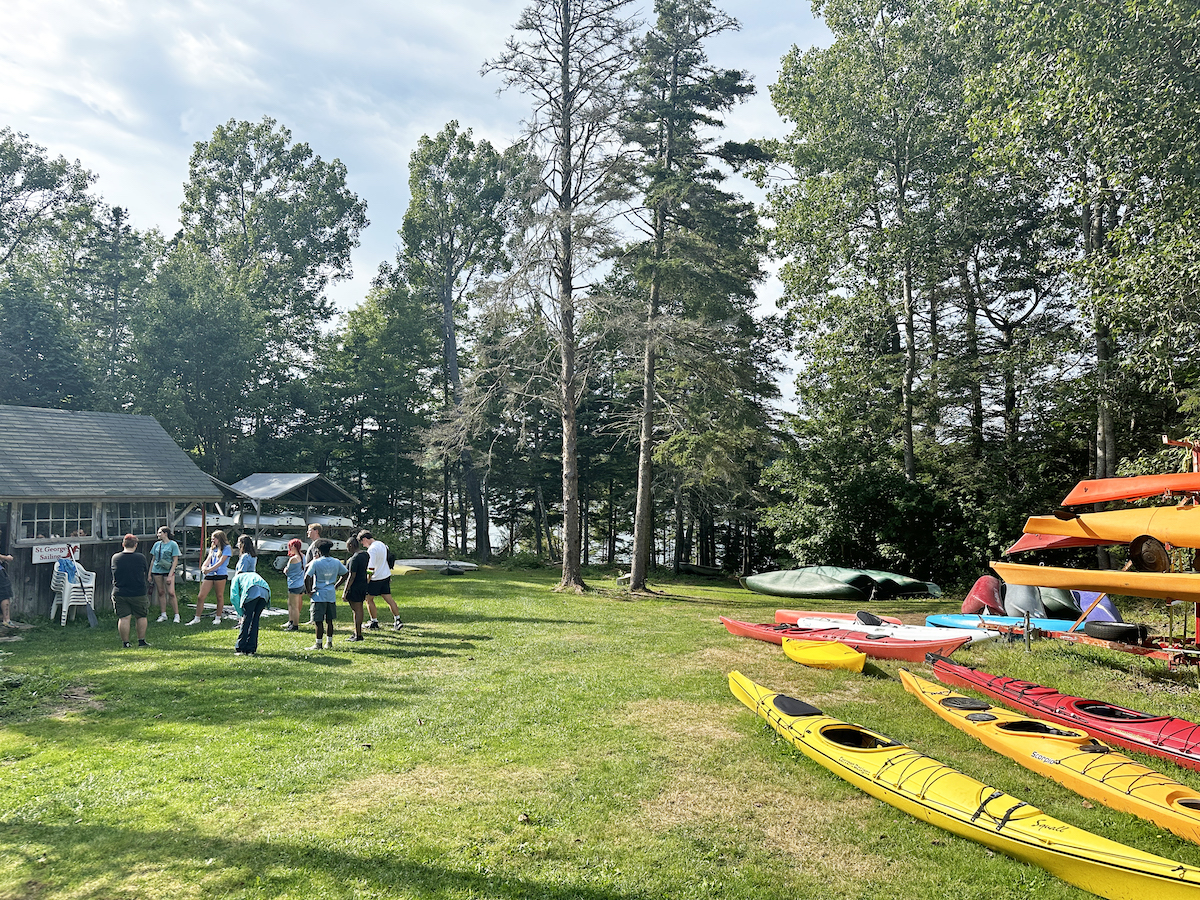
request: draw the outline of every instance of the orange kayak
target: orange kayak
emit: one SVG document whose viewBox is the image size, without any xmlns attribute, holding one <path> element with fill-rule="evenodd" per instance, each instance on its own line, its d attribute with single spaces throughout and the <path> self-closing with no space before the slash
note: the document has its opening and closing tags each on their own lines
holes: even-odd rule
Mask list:
<svg viewBox="0 0 1200 900">
<path fill-rule="evenodd" d="M 1166 494 L 1200 492 L 1200 473 L 1169 473 L 1140 476 L 1088 480 L 1080 481 L 1063 501 L 1063 506 L 1071 506 L 1113 501 L 1140 499 Z"/>
<path fill-rule="evenodd" d="M 1093 541 L 1115 543 L 1128 543 L 1140 536 L 1147 535 L 1177 547 L 1200 548 L 1200 505 L 1190 505 L 1124 509 L 1084 514 L 1065 520 L 1052 516 L 1038 516 L 1029 518 L 1023 530 L 1027 534 L 1036 534 L 1089 539 Z"/>
<path fill-rule="evenodd" d="M 1053 587 L 1085 591 L 1097 591 L 1132 596 L 1200 603 L 1200 573 L 1145 572 L 1109 570 L 1093 570 L 994 562 L 989 565 L 1006 583 L 1044 587 Z"/>
</svg>

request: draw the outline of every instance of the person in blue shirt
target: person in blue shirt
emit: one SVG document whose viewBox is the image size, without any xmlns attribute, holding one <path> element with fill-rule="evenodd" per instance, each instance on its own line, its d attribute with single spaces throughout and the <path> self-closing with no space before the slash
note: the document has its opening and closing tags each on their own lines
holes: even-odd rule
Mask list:
<svg viewBox="0 0 1200 900">
<path fill-rule="evenodd" d="M 254 538 L 247 534 L 243 534 L 238 539 L 237 544 L 239 557 L 234 574 L 251 573 L 256 571 L 257 556 Z M 230 599 L 239 623 L 244 615 L 241 607 L 239 597 L 231 592 Z"/>
<path fill-rule="evenodd" d="M 302 553 L 302 541 L 298 538 L 294 538 L 289 541 L 287 546 L 288 556 L 284 572 L 287 581 L 288 597 L 288 623 L 282 627 L 284 631 L 294 632 L 299 630 L 300 615 L 303 596 L 305 592 L 305 563 Z"/>
<path fill-rule="evenodd" d="M 175 572 L 181 557 L 181 551 L 177 542 L 172 539 L 170 528 L 164 525 L 157 531 L 158 539 L 151 549 L 151 575 L 161 612 L 156 622 L 163 623 L 168 620 L 168 603 L 173 609 L 174 623 L 180 623 L 180 616 L 175 581 Z"/>
<path fill-rule="evenodd" d="M 230 598 L 235 607 L 243 610 L 239 634 L 235 647 L 235 655 L 253 655 L 257 653 L 260 618 L 271 596 L 270 588 L 267 582 L 255 572 L 242 572 L 235 575 L 231 582 Z"/>
<path fill-rule="evenodd" d="M 325 539 L 315 542 L 316 556 L 306 569 L 305 575 L 312 583 L 311 600 L 312 617 L 316 630 L 316 642 L 310 649 L 316 650 L 322 648 L 323 631 L 328 630 L 328 648 L 333 649 L 333 624 L 336 617 L 336 588 L 340 578 L 348 573 L 346 566 L 339 560 L 329 555 L 332 548 L 332 541 Z"/>
</svg>

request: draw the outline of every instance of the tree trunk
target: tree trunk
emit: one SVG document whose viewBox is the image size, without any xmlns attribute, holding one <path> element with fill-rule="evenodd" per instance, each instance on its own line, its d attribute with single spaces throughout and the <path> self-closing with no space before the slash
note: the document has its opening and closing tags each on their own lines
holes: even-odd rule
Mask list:
<svg viewBox="0 0 1200 900">
<path fill-rule="evenodd" d="M 982 390 L 982 368 L 979 356 L 979 338 L 977 318 L 978 309 L 970 280 L 968 263 L 965 259 L 960 262 L 960 283 L 962 288 L 965 316 L 966 350 L 967 357 L 966 362 L 971 405 L 970 414 L 969 438 L 972 457 L 977 460 L 982 459 L 984 446 L 984 420 Z"/>
<path fill-rule="evenodd" d="M 902 385 L 903 429 L 903 445 L 905 477 L 908 482 L 915 482 L 916 476 L 913 424 L 914 403 L 913 393 L 917 364 L 915 329 L 914 301 L 911 281 L 912 277 L 911 260 L 905 259 L 902 283 L 905 349 L 905 360 Z"/>
</svg>

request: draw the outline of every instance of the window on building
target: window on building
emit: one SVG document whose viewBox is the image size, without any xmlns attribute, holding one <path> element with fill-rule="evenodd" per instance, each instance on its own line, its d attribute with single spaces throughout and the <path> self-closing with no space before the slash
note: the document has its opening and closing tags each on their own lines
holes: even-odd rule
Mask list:
<svg viewBox="0 0 1200 900">
<path fill-rule="evenodd" d="M 44 540 L 77 537 L 91 537 L 93 533 L 93 503 L 81 503 L 39 502 L 39 503 L 21 503 L 20 526 L 20 538 L 24 540 Z"/>
<path fill-rule="evenodd" d="M 127 534 L 133 534 L 141 538 L 151 538 L 162 526 L 170 524 L 170 505 L 166 503 L 105 503 L 104 508 L 104 533 L 111 539 L 123 538 Z"/>
<path fill-rule="evenodd" d="M 141 537 L 149 537 L 155 535 L 159 527 L 170 524 L 169 519 L 170 507 L 166 502 L 123 502 L 105 504 L 105 533 L 109 539 L 118 539 L 128 533 Z"/>
</svg>

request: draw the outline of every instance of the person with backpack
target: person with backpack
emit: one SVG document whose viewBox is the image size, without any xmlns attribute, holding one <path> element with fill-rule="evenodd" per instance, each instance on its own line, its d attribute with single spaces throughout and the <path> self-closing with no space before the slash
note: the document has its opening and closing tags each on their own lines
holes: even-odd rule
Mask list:
<svg viewBox="0 0 1200 900">
<path fill-rule="evenodd" d="M 393 629 L 398 631 L 403 627 L 398 607 L 391 595 L 391 558 L 387 545 L 381 541 L 375 539 L 369 530 L 363 530 L 357 536 L 359 543 L 368 551 L 368 576 L 366 596 L 366 604 L 371 617 L 366 625 L 367 629 L 376 630 L 380 628 L 377 613 L 375 598 L 380 597 L 387 603 L 394 617 Z"/>
</svg>

